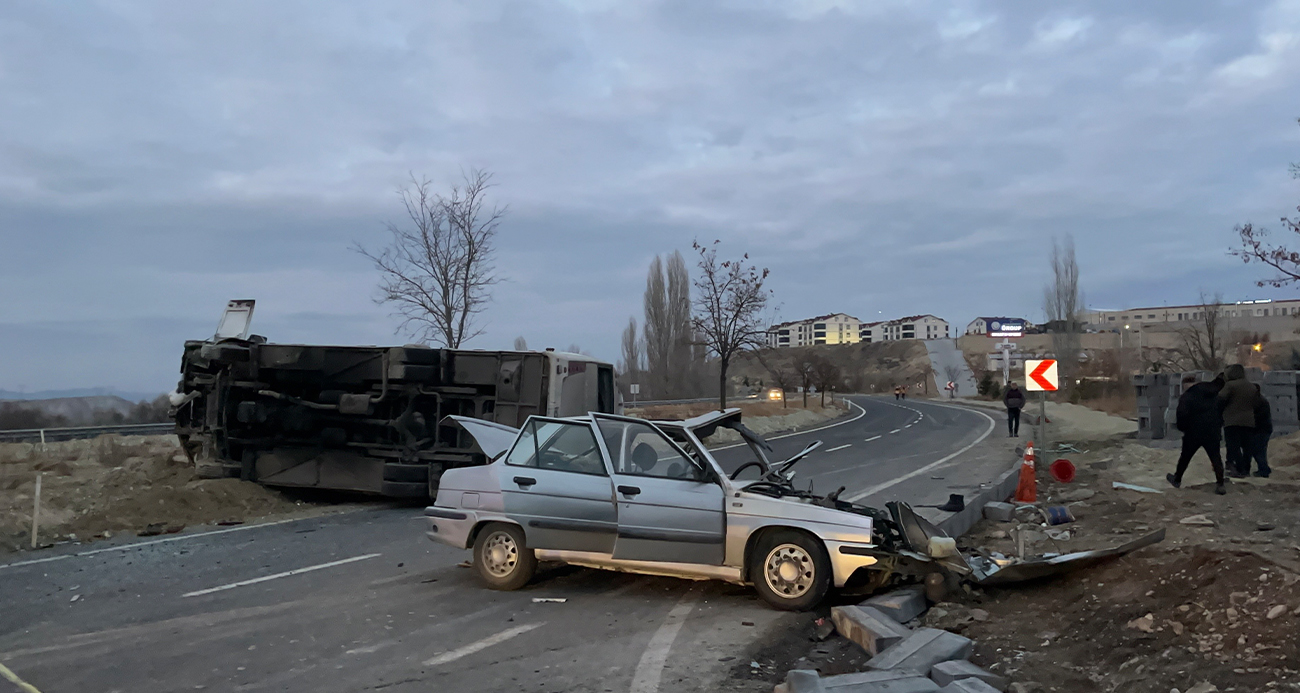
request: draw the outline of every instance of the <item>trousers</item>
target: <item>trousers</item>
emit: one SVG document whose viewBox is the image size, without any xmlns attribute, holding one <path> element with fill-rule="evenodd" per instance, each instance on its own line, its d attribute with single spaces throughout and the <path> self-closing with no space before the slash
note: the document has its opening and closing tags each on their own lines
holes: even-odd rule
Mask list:
<svg viewBox="0 0 1300 693">
<path fill-rule="evenodd" d="M 1269 442 L 1271 436 L 1271 432 L 1259 431 L 1254 431 L 1251 436 L 1250 455 L 1254 460 L 1257 467 L 1258 473 L 1262 476 L 1267 476 L 1271 474 L 1271 470 L 1268 463 L 1267 456 L 1267 450 Z M 1249 472 L 1250 460 L 1246 459 L 1243 471 Z"/>
<path fill-rule="evenodd" d="M 1200 449 L 1204 449 L 1210 460 L 1216 479 L 1217 483 L 1221 485 L 1225 483 L 1225 473 L 1224 466 L 1220 453 L 1220 442 L 1218 438 L 1213 438 L 1185 435 L 1182 439 L 1182 447 L 1175 473 L 1175 478 L 1180 484 L 1192 457 Z"/>
<path fill-rule="evenodd" d="M 1229 472 L 1242 475 L 1249 474 L 1250 453 L 1254 431 L 1253 427 L 1233 426 L 1225 426 L 1224 431 L 1224 441 L 1226 448 L 1226 461 Z"/>
<path fill-rule="evenodd" d="M 1018 436 L 1018 432 L 1020 420 L 1021 408 L 1007 408 L 1008 420 L 1008 431 L 1010 436 Z"/>
</svg>

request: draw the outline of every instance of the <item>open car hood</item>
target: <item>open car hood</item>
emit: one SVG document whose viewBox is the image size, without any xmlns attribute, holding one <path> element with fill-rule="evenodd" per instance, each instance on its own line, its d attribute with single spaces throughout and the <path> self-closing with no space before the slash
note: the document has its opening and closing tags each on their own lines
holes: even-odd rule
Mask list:
<svg viewBox="0 0 1300 693">
<path fill-rule="evenodd" d="M 519 433 L 518 429 L 494 422 L 458 415 L 449 415 L 443 419 L 443 423 L 452 422 L 470 434 L 483 452 L 490 460 L 494 460 L 509 449 L 513 444 Z"/>
</svg>

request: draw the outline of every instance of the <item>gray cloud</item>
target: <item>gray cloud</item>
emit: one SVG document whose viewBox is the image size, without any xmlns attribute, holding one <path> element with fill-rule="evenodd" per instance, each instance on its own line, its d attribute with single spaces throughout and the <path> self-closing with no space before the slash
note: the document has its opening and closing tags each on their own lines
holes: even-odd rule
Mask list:
<svg viewBox="0 0 1300 693">
<path fill-rule="evenodd" d="M 934 312 L 960 324 L 980 313 L 1036 315 L 1050 237 L 1074 233 L 1091 303 L 1108 306 L 1187 301 L 1203 287 L 1234 296 L 1278 295 L 1252 287 L 1256 273 L 1225 255 L 1235 222 L 1271 222 L 1297 204 L 1286 163 L 1300 159 L 1295 94 L 1300 83 L 1300 2 L 951 2 L 570 0 L 566 2 L 195 3 L 88 1 L 0 8 L 0 290 L 0 388 L 109 385 L 136 390 L 171 386 L 181 339 L 208 334 L 226 298 L 256 297 L 256 329 L 279 341 L 395 342 L 394 321 L 372 302 L 375 276 L 349 243 L 381 241 L 384 221 L 400 216 L 393 191 L 412 171 L 449 184 L 464 167 L 485 166 L 497 173 L 496 199 L 513 209 L 502 234 L 501 285 L 478 346 L 499 348 L 521 333 L 534 345 L 579 345 L 612 359 L 626 315 L 639 313 L 644 267 L 651 256 L 715 237 L 773 270 L 772 284 L 785 316 L 843 310 L 865 316 Z"/>
</svg>

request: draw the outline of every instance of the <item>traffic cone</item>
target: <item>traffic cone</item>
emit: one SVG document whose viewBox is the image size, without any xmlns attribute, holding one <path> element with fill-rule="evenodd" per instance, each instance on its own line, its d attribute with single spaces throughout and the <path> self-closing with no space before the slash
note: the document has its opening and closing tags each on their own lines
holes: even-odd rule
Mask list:
<svg viewBox="0 0 1300 693">
<path fill-rule="evenodd" d="M 1027 443 L 1020 471 L 1019 478 L 1014 500 L 1019 503 L 1036 503 L 1036 483 L 1035 458 L 1032 441 Z"/>
</svg>

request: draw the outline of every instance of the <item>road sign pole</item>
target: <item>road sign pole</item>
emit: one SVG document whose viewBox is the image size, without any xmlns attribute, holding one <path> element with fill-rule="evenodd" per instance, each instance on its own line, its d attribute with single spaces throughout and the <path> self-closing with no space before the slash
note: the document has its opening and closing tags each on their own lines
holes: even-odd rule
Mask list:
<svg viewBox="0 0 1300 693">
<path fill-rule="evenodd" d="M 1046 414 L 1046 406 L 1047 396 L 1046 391 L 1040 392 L 1040 448 L 1045 453 L 1049 450 L 1048 433 L 1048 420 Z"/>
</svg>

